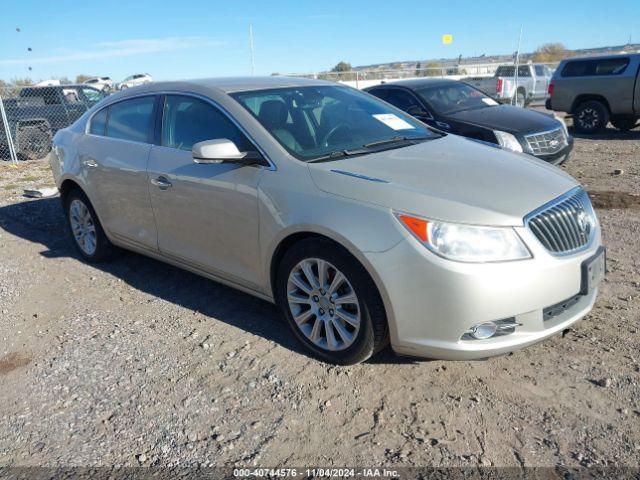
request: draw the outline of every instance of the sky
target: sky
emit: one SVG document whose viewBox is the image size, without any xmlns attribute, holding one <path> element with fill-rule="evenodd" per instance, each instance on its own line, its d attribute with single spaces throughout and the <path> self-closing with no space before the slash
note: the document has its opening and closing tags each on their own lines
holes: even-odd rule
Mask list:
<svg viewBox="0 0 640 480">
<path fill-rule="evenodd" d="M 529 52 L 546 42 L 562 42 L 570 49 L 625 44 L 629 39 L 640 44 L 640 0 L 536 0 L 532 1 L 430 0 L 363 1 L 357 0 L 228 0 L 224 1 L 184 0 L 167 2 L 143 0 L 118 1 L 20 0 L 0 0 L 0 80 L 29 77 L 36 80 L 60 77 L 74 79 L 78 74 L 110 76 L 116 81 L 134 73 L 148 73 L 158 80 L 251 74 L 249 24 L 254 26 L 255 75 L 268 75 L 272 73 L 305 73 L 327 70 L 343 59 L 355 66 L 404 60 L 513 53 L 516 49 L 519 31 L 523 25 L 522 51 Z M 453 34 L 453 44 L 442 45 L 442 34 Z"/>
</svg>

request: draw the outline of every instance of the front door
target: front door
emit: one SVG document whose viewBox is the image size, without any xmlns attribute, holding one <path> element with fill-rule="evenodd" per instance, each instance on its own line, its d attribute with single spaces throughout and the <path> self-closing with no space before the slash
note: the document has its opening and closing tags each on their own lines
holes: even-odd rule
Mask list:
<svg viewBox="0 0 640 480">
<path fill-rule="evenodd" d="M 233 141 L 240 151 L 256 150 L 249 141 L 221 111 L 209 102 L 191 96 L 169 95 L 164 98 L 161 144 L 152 148 L 149 161 L 148 176 L 151 200 L 158 230 L 158 243 L 161 254 L 257 290 L 261 271 L 258 236 L 258 185 L 264 170 L 260 167 L 228 163 L 202 164 L 195 163 L 191 154 L 192 145 L 201 141 L 224 138 Z"/>
</svg>

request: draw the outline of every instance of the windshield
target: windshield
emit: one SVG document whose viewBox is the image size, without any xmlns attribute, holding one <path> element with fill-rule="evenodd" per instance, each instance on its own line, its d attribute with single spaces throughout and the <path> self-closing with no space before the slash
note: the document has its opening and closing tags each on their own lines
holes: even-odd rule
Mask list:
<svg viewBox="0 0 640 480">
<path fill-rule="evenodd" d="M 484 108 L 498 105 L 498 103 L 490 97 L 478 90 L 464 83 L 454 83 L 449 84 L 417 89 L 415 90 L 429 106 L 438 113 L 444 115 L 450 114 L 466 110 Z"/>
<path fill-rule="evenodd" d="M 369 95 L 350 88 L 337 86 L 310 86 L 306 87 L 294 87 L 236 93 L 231 95 L 250 112 L 278 142 L 297 158 L 307 161 L 337 154 L 362 154 L 386 148 L 394 148 L 418 141 L 440 136 L 429 130 L 425 126 L 403 113 Z"/>
</svg>

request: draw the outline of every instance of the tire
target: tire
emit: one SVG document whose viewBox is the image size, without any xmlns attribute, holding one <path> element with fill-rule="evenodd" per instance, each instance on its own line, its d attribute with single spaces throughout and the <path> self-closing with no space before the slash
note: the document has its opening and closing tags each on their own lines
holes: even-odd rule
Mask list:
<svg viewBox="0 0 640 480">
<path fill-rule="evenodd" d="M 74 245 L 85 261 L 92 263 L 97 263 L 110 259 L 115 251 L 115 247 L 111 243 L 106 236 L 94 209 L 86 195 L 79 189 L 75 189 L 68 193 L 64 200 L 64 204 L 65 214 Z M 93 247 L 89 249 L 90 243 L 93 243 Z"/>
<path fill-rule="evenodd" d="M 574 128 L 579 132 L 585 134 L 594 134 L 603 130 L 606 126 L 609 120 L 609 113 L 607 107 L 601 102 L 596 100 L 592 100 L 581 103 L 575 110 L 573 118 Z"/>
<path fill-rule="evenodd" d="M 20 128 L 17 135 L 18 150 L 22 158 L 29 160 L 37 160 L 45 158 L 51 150 L 52 146 L 52 136 L 50 128 L 44 124 Z"/>
<path fill-rule="evenodd" d="M 384 306 L 375 284 L 362 265 L 346 250 L 328 239 L 312 238 L 298 242 L 286 252 L 278 267 L 276 279 L 276 296 L 277 302 L 295 337 L 303 347 L 316 358 L 333 364 L 350 365 L 362 362 L 381 350 L 388 344 L 388 328 Z M 320 261 L 325 263 L 324 289 L 319 284 Z M 315 284 L 311 283 L 305 271 L 310 271 Z M 336 282 L 340 272 L 345 280 Z M 299 319 L 300 327 L 295 319 Z"/>
<path fill-rule="evenodd" d="M 527 104 L 526 96 L 523 90 L 518 90 L 516 94 L 515 93 L 511 103 L 516 106 L 522 107 L 524 108 Z"/>
<path fill-rule="evenodd" d="M 613 126 L 619 130 L 624 131 L 628 131 L 634 128 L 637 124 L 638 118 L 634 116 L 613 116 L 610 120 Z"/>
</svg>

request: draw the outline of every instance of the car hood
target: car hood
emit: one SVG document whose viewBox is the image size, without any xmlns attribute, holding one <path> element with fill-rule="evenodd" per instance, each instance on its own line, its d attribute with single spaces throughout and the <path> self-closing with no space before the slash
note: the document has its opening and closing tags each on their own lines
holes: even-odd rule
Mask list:
<svg viewBox="0 0 640 480">
<path fill-rule="evenodd" d="M 325 192 L 437 220 L 470 224 L 509 226 L 523 226 L 523 216 L 575 187 L 579 183 L 559 169 L 527 155 L 512 153 L 480 144 L 462 137 L 449 135 L 444 137 L 407 147 L 333 161 L 309 164 L 310 174 L 316 186 Z"/>
<path fill-rule="evenodd" d="M 508 132 L 521 134 L 545 131 L 555 129 L 560 127 L 560 122 L 553 117 L 543 113 L 509 105 L 500 105 L 483 108 L 463 111 L 448 115 L 448 117 L 456 121 Z"/>
</svg>

